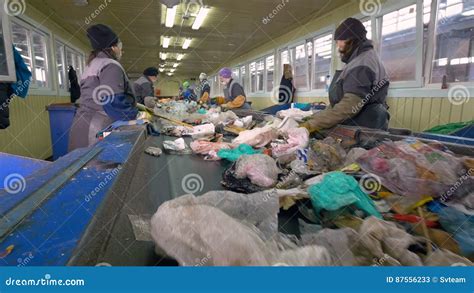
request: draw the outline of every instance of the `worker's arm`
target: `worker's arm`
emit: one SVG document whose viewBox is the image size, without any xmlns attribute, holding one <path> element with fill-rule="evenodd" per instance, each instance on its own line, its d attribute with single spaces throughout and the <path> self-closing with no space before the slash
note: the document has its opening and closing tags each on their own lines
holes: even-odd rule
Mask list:
<svg viewBox="0 0 474 293">
<path fill-rule="evenodd" d="M 358 106 L 362 104 L 362 99 L 358 96 L 350 93 L 346 93 L 340 102 L 333 107 L 328 108 L 313 115 L 311 119 L 304 123 L 300 126 L 307 128 L 310 132 L 314 132 L 322 129 L 326 129 L 331 128 L 344 121 L 355 116 L 359 112 L 361 107 Z"/>
<path fill-rule="evenodd" d="M 128 84 L 125 74 L 122 68 L 116 64 L 112 63 L 103 68 L 99 76 L 100 85 L 101 89 L 95 91 L 98 97 L 93 97 L 96 102 L 99 101 L 107 115 L 115 121 L 120 120 L 133 120 L 137 118 L 138 111 L 135 98 L 130 92 L 131 89 L 125 89 L 131 84 Z"/>
<path fill-rule="evenodd" d="M 240 95 L 239 96 L 234 99 L 234 100 L 227 103 L 223 105 L 222 106 L 222 107 L 230 109 L 233 109 L 242 107 L 246 101 L 246 99 L 244 96 Z"/>
<path fill-rule="evenodd" d="M 306 128 L 311 132 L 334 127 L 348 119 L 355 117 L 370 99 L 372 94 L 373 97 L 372 86 L 376 77 L 374 72 L 368 66 L 359 66 L 346 73 L 343 83 L 343 89 L 344 95 L 340 102 L 335 105 L 334 106 L 315 114 L 310 120 L 302 124 L 301 126 Z"/>
</svg>

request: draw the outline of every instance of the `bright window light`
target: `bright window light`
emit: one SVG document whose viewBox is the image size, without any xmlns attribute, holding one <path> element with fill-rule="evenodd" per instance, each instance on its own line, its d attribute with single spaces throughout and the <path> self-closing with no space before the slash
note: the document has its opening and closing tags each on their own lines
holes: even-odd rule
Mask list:
<svg viewBox="0 0 474 293">
<path fill-rule="evenodd" d="M 193 30 L 197 30 L 200 28 L 204 21 L 210 9 L 207 7 L 201 7 L 196 18 L 192 27 Z"/>
</svg>

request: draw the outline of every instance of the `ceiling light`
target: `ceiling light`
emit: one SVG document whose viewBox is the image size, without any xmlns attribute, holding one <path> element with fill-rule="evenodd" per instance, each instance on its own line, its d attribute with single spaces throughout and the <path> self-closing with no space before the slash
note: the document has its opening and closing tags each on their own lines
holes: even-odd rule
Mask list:
<svg viewBox="0 0 474 293">
<path fill-rule="evenodd" d="M 170 43 L 171 39 L 170 37 L 163 37 L 163 48 L 168 48 Z"/>
<path fill-rule="evenodd" d="M 184 58 L 184 54 L 178 54 L 176 59 L 179 61 L 180 61 Z"/>
<path fill-rule="evenodd" d="M 164 68 L 160 68 L 159 70 L 160 72 L 164 72 L 166 70 Z"/>
<path fill-rule="evenodd" d="M 172 73 L 167 73 L 168 76 L 172 76 L 174 74 Z"/>
<path fill-rule="evenodd" d="M 170 69 L 169 71 L 172 73 L 174 73 L 176 69 Z"/>
<path fill-rule="evenodd" d="M 199 11 L 197 16 L 192 27 L 193 30 L 197 30 L 200 28 L 204 21 L 210 9 L 207 7 L 201 7 L 200 11 Z"/>
<path fill-rule="evenodd" d="M 166 19 L 165 26 L 169 28 L 171 28 L 174 26 L 175 18 L 178 6 L 177 5 L 171 8 L 167 7 L 166 14 Z"/>
<path fill-rule="evenodd" d="M 167 53 L 160 53 L 160 57 L 162 60 L 166 60 L 167 58 Z"/>
<path fill-rule="evenodd" d="M 165 64 L 159 64 L 159 67 L 165 67 Z"/>
<path fill-rule="evenodd" d="M 192 39 L 190 38 L 186 39 L 185 38 L 184 44 L 183 42 L 182 48 L 186 50 L 187 49 L 188 49 L 192 41 Z"/>
<path fill-rule="evenodd" d="M 173 66 L 175 68 L 179 66 L 179 63 L 174 63 Z"/>
</svg>

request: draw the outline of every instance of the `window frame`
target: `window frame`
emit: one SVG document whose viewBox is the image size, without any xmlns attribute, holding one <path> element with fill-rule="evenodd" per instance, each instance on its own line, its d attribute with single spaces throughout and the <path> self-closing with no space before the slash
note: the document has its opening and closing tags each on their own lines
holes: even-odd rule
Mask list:
<svg viewBox="0 0 474 293">
<path fill-rule="evenodd" d="M 5 82 L 16 82 L 16 72 L 14 62 L 13 49 L 12 47 L 13 45 L 11 36 L 10 19 L 9 15 L 2 8 L 0 12 L 1 16 L 1 26 L 4 38 L 3 40 L 4 42 L 6 58 L 7 67 L 8 75 L 0 75 L 0 81 Z M 4 7 L 4 0 L 0 0 L 1 7 Z"/>
<path fill-rule="evenodd" d="M 275 81 L 276 75 L 276 66 L 275 54 L 273 53 L 264 57 L 264 93 L 268 93 L 272 94 L 275 89 L 276 85 Z M 268 91 L 268 70 L 267 59 L 271 57 L 273 57 L 273 83 L 272 90 L 270 91 Z"/>
<path fill-rule="evenodd" d="M 381 49 L 380 47 L 382 32 L 383 20 L 383 16 L 394 11 L 416 4 L 416 50 L 415 57 L 416 61 L 415 72 L 415 79 L 411 81 L 390 81 L 390 86 L 392 89 L 403 88 L 419 88 L 424 86 L 423 67 L 423 62 L 424 58 L 423 53 L 423 46 L 418 45 L 423 43 L 423 0 L 402 0 L 396 3 L 386 3 L 382 8 L 380 12 L 370 18 L 375 19 L 375 23 L 372 21 L 372 35 L 375 39 L 377 52 L 380 56 Z M 374 25 L 375 27 L 375 35 L 374 32 Z"/>
<path fill-rule="evenodd" d="M 295 43 L 291 46 L 288 47 L 288 51 L 290 55 L 290 63 L 292 67 L 293 71 L 293 80 L 295 83 L 296 73 L 296 48 L 302 46 L 304 47 L 305 57 L 303 63 L 306 67 L 306 87 L 300 88 L 296 87 L 298 91 L 303 92 L 307 92 L 311 90 L 311 86 L 309 84 L 309 77 L 308 58 L 308 54 L 307 50 L 306 39 L 305 40 Z"/>
<path fill-rule="evenodd" d="M 22 16 L 11 19 L 10 30 L 13 23 L 20 26 L 24 28 L 28 31 L 27 37 L 30 44 L 31 61 L 32 75 L 32 82 L 30 85 L 30 95 L 57 95 L 57 84 L 56 79 L 52 73 L 53 63 L 55 59 L 52 55 L 52 42 L 53 38 L 51 33 L 43 26 L 37 23 L 32 20 Z M 34 72 L 36 64 L 34 53 L 32 46 L 32 34 L 33 32 L 37 33 L 45 38 L 46 50 L 45 54 L 47 58 L 46 62 L 47 68 L 46 78 L 48 79 L 48 87 L 41 87 L 36 84 L 36 77 Z"/>
<path fill-rule="evenodd" d="M 315 56 L 316 52 L 316 47 L 315 49 L 314 43 L 316 39 L 324 37 L 328 35 L 332 35 L 334 38 L 335 28 L 331 30 L 322 31 L 321 29 L 318 34 L 311 38 L 311 41 L 313 45 L 312 53 L 313 53 L 312 57 L 311 68 L 311 76 L 310 87 L 312 92 L 320 92 L 322 91 L 327 92 L 327 90 L 325 89 L 319 89 L 313 88 L 314 84 L 314 80 L 316 77 L 315 64 L 316 60 Z M 331 60 L 330 64 L 329 73 L 331 77 L 331 82 L 335 71 L 335 59 L 337 59 L 336 48 L 334 40 L 332 40 L 331 45 Z"/>
</svg>

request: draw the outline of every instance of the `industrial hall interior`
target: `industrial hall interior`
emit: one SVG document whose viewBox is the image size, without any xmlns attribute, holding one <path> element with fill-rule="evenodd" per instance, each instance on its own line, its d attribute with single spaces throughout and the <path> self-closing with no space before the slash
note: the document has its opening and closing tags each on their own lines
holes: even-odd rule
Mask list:
<svg viewBox="0 0 474 293">
<path fill-rule="evenodd" d="M 178 266 L 304 266 L 308 267 L 473 266 L 474 256 L 474 0 L 138 0 L 0 0 L 0 266 L 117 266 L 121 267 Z"/>
</svg>

